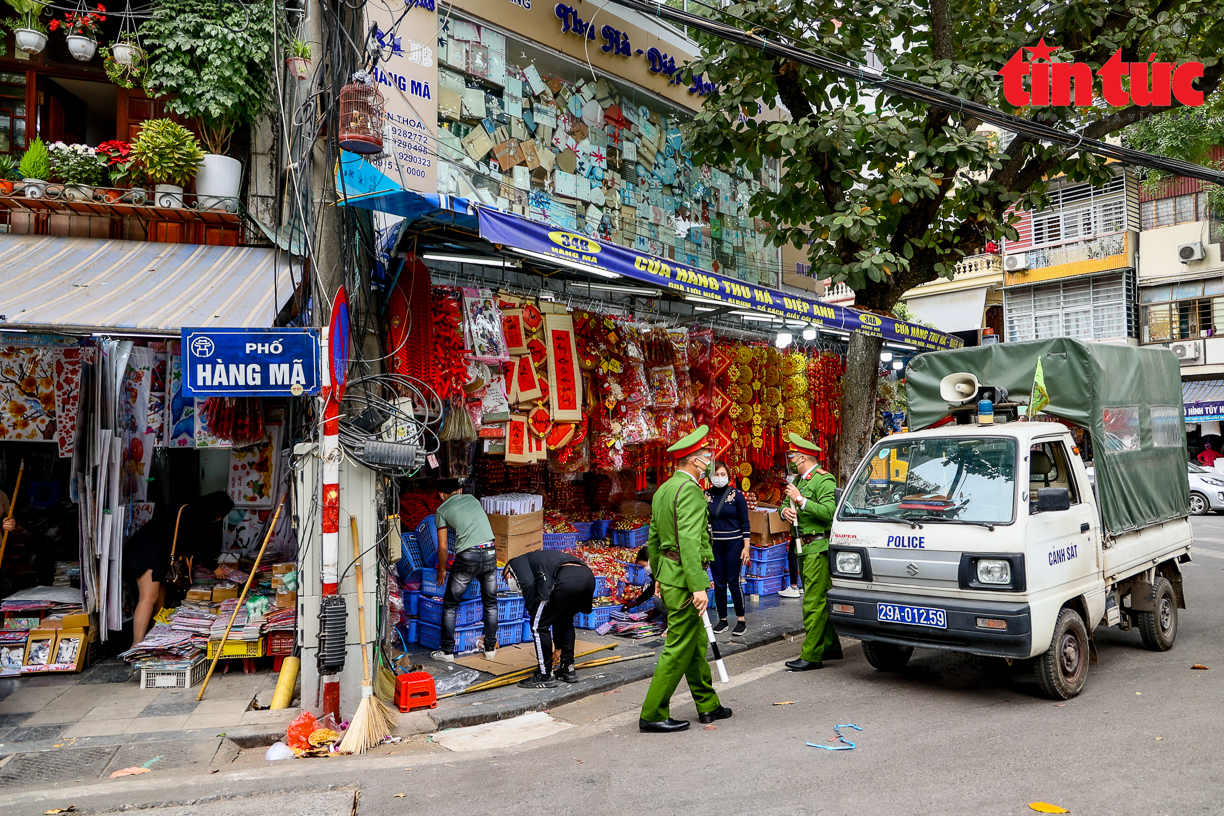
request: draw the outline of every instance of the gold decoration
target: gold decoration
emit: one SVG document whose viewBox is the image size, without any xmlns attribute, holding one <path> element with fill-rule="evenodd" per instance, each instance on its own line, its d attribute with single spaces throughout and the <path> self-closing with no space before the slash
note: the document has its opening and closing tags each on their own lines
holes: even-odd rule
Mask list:
<svg viewBox="0 0 1224 816">
<path fill-rule="evenodd" d="M 740 463 L 738 470 L 741 476 L 748 477 L 752 472 L 752 466 L 748 461 L 744 461 Z"/>
<path fill-rule="evenodd" d="M 744 492 L 748 492 L 750 490 L 751 484 L 750 480 L 746 477 L 741 480 L 741 488 Z"/>
<path fill-rule="evenodd" d="M 751 362 L 753 358 L 753 350 L 746 346 L 740 346 L 736 348 L 736 362 L 742 365 L 745 365 Z"/>
<path fill-rule="evenodd" d="M 752 382 L 753 378 L 753 372 L 750 366 L 745 365 L 739 367 L 739 371 L 737 377 L 739 383 L 746 385 Z"/>
</svg>

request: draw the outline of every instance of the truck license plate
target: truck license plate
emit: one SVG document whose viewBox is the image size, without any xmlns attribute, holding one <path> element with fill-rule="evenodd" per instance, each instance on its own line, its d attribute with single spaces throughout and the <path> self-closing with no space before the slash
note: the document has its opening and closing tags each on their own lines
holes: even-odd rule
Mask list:
<svg viewBox="0 0 1224 816">
<path fill-rule="evenodd" d="M 947 629 L 946 611 L 941 609 L 878 603 L 878 621 L 887 622 L 942 628 Z"/>
</svg>

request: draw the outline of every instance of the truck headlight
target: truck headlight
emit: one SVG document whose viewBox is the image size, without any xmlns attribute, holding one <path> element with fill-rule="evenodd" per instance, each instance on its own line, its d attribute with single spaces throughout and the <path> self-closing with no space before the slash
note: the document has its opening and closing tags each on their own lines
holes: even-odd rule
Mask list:
<svg viewBox="0 0 1224 816">
<path fill-rule="evenodd" d="M 862 574 L 862 559 L 860 553 L 855 552 L 841 551 L 836 554 L 835 564 L 837 572 L 849 575 L 858 575 Z"/>
<path fill-rule="evenodd" d="M 1012 579 L 1010 562 L 1006 560 L 988 559 L 982 559 L 977 562 L 977 581 L 982 584 L 1003 585 L 1010 584 Z"/>
</svg>

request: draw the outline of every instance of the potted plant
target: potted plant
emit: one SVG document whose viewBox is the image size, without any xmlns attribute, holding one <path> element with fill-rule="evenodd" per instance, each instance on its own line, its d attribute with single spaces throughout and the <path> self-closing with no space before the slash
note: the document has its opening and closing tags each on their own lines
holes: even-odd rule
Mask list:
<svg viewBox="0 0 1224 816">
<path fill-rule="evenodd" d="M 48 150 L 41 138 L 35 137 L 28 147 L 19 164 L 19 172 L 23 181 L 23 191 L 25 196 L 31 198 L 44 198 L 47 183 L 50 177 L 50 162 Z"/>
<path fill-rule="evenodd" d="M 101 143 L 96 149 L 96 153 L 106 165 L 113 188 L 100 191 L 104 200 L 108 203 L 114 203 L 122 198 L 130 203 L 143 204 L 146 198 L 142 189 L 136 185 L 143 182 L 143 172 L 134 154 L 130 143 L 119 140 L 112 140 Z M 133 185 L 131 193 L 124 194 L 122 189 Z"/>
<path fill-rule="evenodd" d="M 135 32 L 125 30 L 109 50 L 115 62 L 121 66 L 131 68 L 138 60 L 143 59 L 143 51 L 138 42 Z"/>
<path fill-rule="evenodd" d="M 46 45 L 48 26 L 39 18 L 45 6 L 37 0 L 6 0 L 9 6 L 13 8 L 19 16 L 5 21 L 5 25 L 14 32 L 16 47 L 20 50 L 29 54 L 37 54 L 43 51 Z"/>
<path fill-rule="evenodd" d="M 68 48 L 73 57 L 80 61 L 91 61 L 97 51 L 100 22 L 106 21 L 105 8 L 102 4 L 98 4 L 95 11 L 86 11 L 66 13 L 63 19 L 53 19 L 50 24 L 50 30 L 55 31 L 62 27 L 65 31 Z"/>
<path fill-rule="evenodd" d="M 9 195 L 13 193 L 14 187 L 13 182 L 18 179 L 18 163 L 11 154 L 0 154 L 0 194 Z"/>
<path fill-rule="evenodd" d="M 308 78 L 311 61 L 311 48 L 308 42 L 294 38 L 290 46 L 290 55 L 286 61 L 290 68 L 291 74 L 298 80 L 304 80 Z"/>
<path fill-rule="evenodd" d="M 181 125 L 169 119 L 146 120 L 132 148 L 132 155 L 139 164 L 149 182 L 155 185 L 155 204 L 160 207 L 179 208 L 183 206 L 183 188 L 188 185 L 196 174 L 204 154 L 195 135 Z"/>
<path fill-rule="evenodd" d="M 242 163 L 227 155 L 235 132 L 255 123 L 273 110 L 273 73 L 276 68 L 270 59 L 275 23 L 273 3 L 233 4 L 204 0 L 155 0 L 153 16 L 141 25 L 140 34 L 150 57 L 146 87 L 151 95 L 165 97 L 165 109 L 197 122 L 203 144 L 207 152 L 195 182 L 199 207 L 236 209 L 242 178 Z"/>
<path fill-rule="evenodd" d="M 94 149 L 82 144 L 69 145 L 62 142 L 55 142 L 48 146 L 51 179 L 65 185 L 64 194 L 65 200 L 91 200 L 94 195 L 94 188 L 104 182 L 106 173 L 106 164 Z"/>
<path fill-rule="evenodd" d="M 122 40 L 109 47 L 103 45 L 100 50 L 108 77 L 113 84 L 126 89 L 143 88 L 147 79 L 148 69 L 147 55 L 143 49 L 132 40 L 124 41 Z"/>
</svg>

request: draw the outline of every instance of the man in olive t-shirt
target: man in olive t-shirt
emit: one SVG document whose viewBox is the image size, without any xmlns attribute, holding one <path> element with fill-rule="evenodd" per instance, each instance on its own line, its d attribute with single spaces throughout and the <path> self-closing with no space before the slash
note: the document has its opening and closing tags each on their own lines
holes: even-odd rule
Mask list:
<svg viewBox="0 0 1224 816">
<path fill-rule="evenodd" d="M 483 647 L 487 659 L 493 659 L 496 653 L 498 620 L 496 562 L 496 552 L 493 533 L 487 516 L 477 498 L 464 494 L 459 480 L 437 480 L 435 487 L 443 501 L 434 516 L 438 530 L 437 557 L 437 582 L 439 586 L 445 585 L 441 631 L 441 648 L 431 654 L 432 658 L 448 662 L 454 659 L 456 614 L 461 600 L 473 580 L 480 580 L 483 607 L 484 634 Z"/>
</svg>

